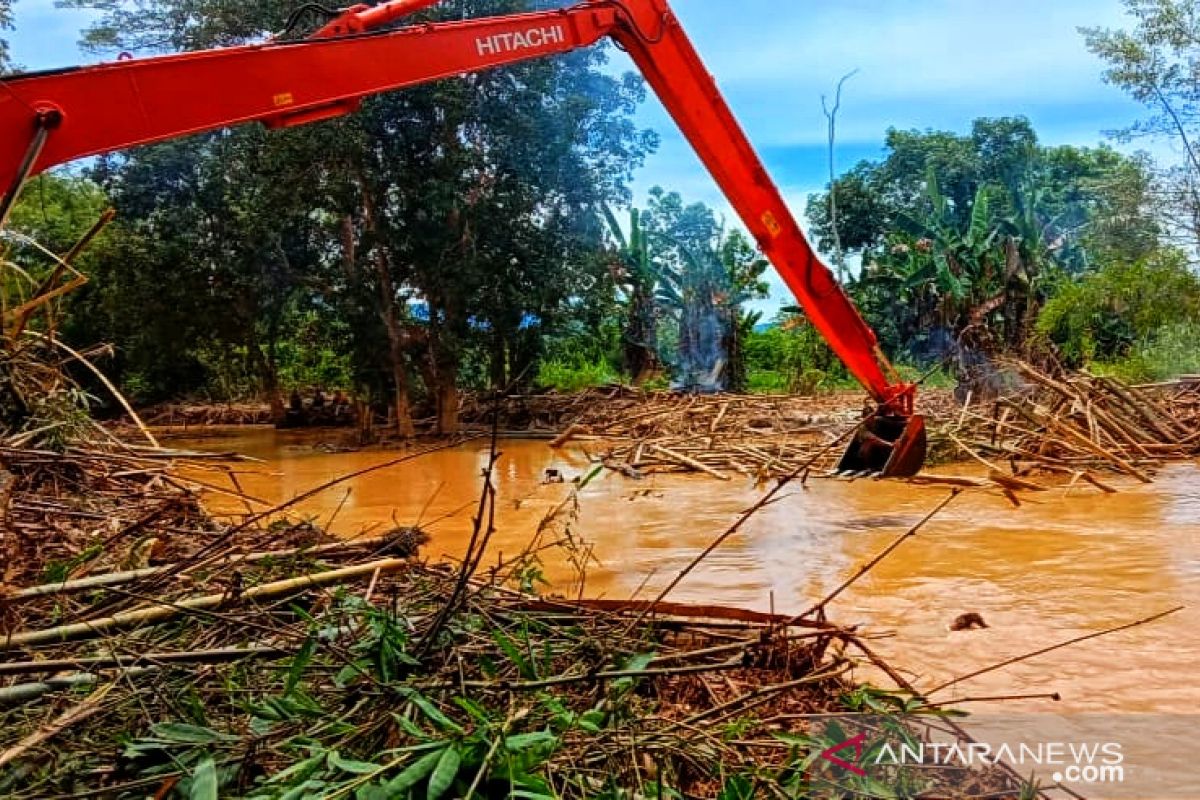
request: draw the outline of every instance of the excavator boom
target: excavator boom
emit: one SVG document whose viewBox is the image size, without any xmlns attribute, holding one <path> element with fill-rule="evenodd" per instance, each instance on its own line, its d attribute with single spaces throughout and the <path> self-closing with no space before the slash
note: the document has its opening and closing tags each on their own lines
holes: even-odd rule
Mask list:
<svg viewBox="0 0 1200 800">
<path fill-rule="evenodd" d="M 0 79 L 0 188 L 11 187 L 0 205 L 0 224 L 26 177 L 70 160 L 253 121 L 279 128 L 350 114 L 370 95 L 586 47 L 608 36 L 629 53 L 759 245 L 786 282 L 810 320 L 880 407 L 863 425 L 873 438 L 855 442 L 842 465 L 846 471 L 914 474 L 924 461 L 924 424 L 913 412 L 915 387 L 897 380 L 873 333 L 833 275 L 811 247 L 666 0 L 589 0 L 566 9 L 389 29 L 384 27 L 437 2 L 433 0 L 395 0 L 375 6 L 359 5 L 344 10 L 310 38 L 130 60 Z"/>
</svg>

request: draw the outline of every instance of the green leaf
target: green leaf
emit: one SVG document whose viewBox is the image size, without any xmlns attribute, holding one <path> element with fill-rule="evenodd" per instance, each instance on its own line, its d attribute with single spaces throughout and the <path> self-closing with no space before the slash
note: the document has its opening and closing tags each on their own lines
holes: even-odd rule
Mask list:
<svg viewBox="0 0 1200 800">
<path fill-rule="evenodd" d="M 518 752 L 541 745 L 557 743 L 557 737 L 552 733 L 548 731 L 541 731 L 539 732 L 527 733 L 506 737 L 505 742 L 505 748 L 511 752 Z"/>
<path fill-rule="evenodd" d="M 307 779 L 320 767 L 325 760 L 325 755 L 322 751 L 285 769 L 269 778 L 266 783 L 290 783 L 292 778 L 300 777 Z"/>
<path fill-rule="evenodd" d="M 718 797 L 718 800 L 751 800 L 754 796 L 754 788 L 750 780 L 743 776 L 739 775 L 734 775 L 727 779 Z"/>
<path fill-rule="evenodd" d="M 605 720 L 605 714 L 602 710 L 593 709 L 581 714 L 578 720 L 578 724 L 581 729 L 587 732 L 596 733 L 600 732 L 602 726 Z"/>
<path fill-rule="evenodd" d="M 497 645 L 504 653 L 517 667 L 522 677 L 528 679 L 536 679 L 536 674 L 529 662 L 513 640 L 500 630 L 493 630 L 493 639 Z"/>
<path fill-rule="evenodd" d="M 607 203 L 602 203 L 601 208 L 611 234 L 616 241 L 621 250 L 629 250 L 627 242 L 618 222 L 613 212 Z M 634 229 L 636 232 L 636 209 L 634 212 Z"/>
<path fill-rule="evenodd" d="M 151 726 L 151 733 L 154 738 L 174 743 L 199 745 L 238 741 L 239 737 L 219 732 L 206 727 L 183 723 L 160 723 Z"/>
<path fill-rule="evenodd" d="M 427 790 L 427 800 L 437 800 L 450 789 L 458 773 L 461 762 L 461 757 L 456 746 L 451 746 L 443 751 L 429 782 Z"/>
<path fill-rule="evenodd" d="M 987 188 L 981 185 L 977 192 L 973 204 L 970 225 L 967 238 L 967 243 L 969 247 L 973 246 L 978 243 L 982 243 L 987 237 L 990 224 L 990 206 Z"/>
<path fill-rule="evenodd" d="M 417 691 L 407 688 L 400 691 L 404 696 L 418 707 L 427 718 L 443 728 L 459 733 L 463 732 L 462 727 L 448 717 L 435 706 L 426 698 Z"/>
<path fill-rule="evenodd" d="M 645 669 L 656 655 L 653 653 L 635 654 L 621 667 L 622 671 L 637 672 Z M 614 681 L 613 688 L 618 691 L 622 691 L 626 690 L 632 686 L 636 679 L 632 676 L 627 676 Z"/>
<path fill-rule="evenodd" d="M 580 482 L 578 488 L 581 490 L 593 481 L 604 469 L 604 465 L 599 465 L 589 472 Z"/>
<path fill-rule="evenodd" d="M 380 765 L 372 763 L 342 758 L 337 750 L 329 751 L 327 762 L 330 767 L 352 774 L 360 775 L 373 773 L 377 772 L 381 769 Z"/>
<path fill-rule="evenodd" d="M 390 798 L 400 798 L 410 789 L 431 774 L 438 765 L 445 751 L 439 750 L 426 755 L 409 766 L 393 779 L 382 786 L 383 797 Z"/>
<path fill-rule="evenodd" d="M 316 639 L 310 634 L 292 660 L 285 684 L 284 695 L 289 695 L 295 690 L 303 676 L 304 671 L 310 662 L 315 651 Z"/>
<path fill-rule="evenodd" d="M 946 201 L 943 195 L 941 194 L 936 171 L 933 164 L 929 163 L 926 173 L 926 189 L 927 195 L 931 202 L 936 216 L 940 218 L 944 216 L 946 208 Z"/>
<path fill-rule="evenodd" d="M 307 800 L 308 798 L 320 796 L 325 793 L 319 790 L 326 788 L 326 782 L 322 780 L 310 779 L 297 786 L 293 787 L 279 797 L 278 800 Z"/>
<path fill-rule="evenodd" d="M 635 654 L 622 666 L 621 671 L 638 672 L 646 669 L 656 656 L 656 652 Z"/>
<path fill-rule="evenodd" d="M 365 659 L 360 659 L 345 665 L 336 675 L 334 681 L 337 687 L 342 688 L 348 685 L 354 680 L 360 676 L 369 674 L 369 661 Z"/>
<path fill-rule="evenodd" d="M 201 761 L 192 775 L 189 796 L 189 800 L 218 800 L 218 794 L 219 782 L 215 762 L 211 756 L 207 756 Z"/>
<path fill-rule="evenodd" d="M 468 713 L 472 718 L 485 727 L 491 726 L 493 722 L 483 707 L 477 703 L 465 697 L 456 697 L 453 702 Z"/>
<path fill-rule="evenodd" d="M 424 740 L 429 738 L 428 734 L 406 716 L 401 714 L 392 714 L 393 719 L 402 730 L 410 736 L 418 740 Z"/>
<path fill-rule="evenodd" d="M 807 748 L 817 746 L 821 744 L 820 740 L 808 735 L 803 734 L 799 735 L 782 732 L 773 732 L 772 737 L 780 741 L 800 748 Z"/>
</svg>

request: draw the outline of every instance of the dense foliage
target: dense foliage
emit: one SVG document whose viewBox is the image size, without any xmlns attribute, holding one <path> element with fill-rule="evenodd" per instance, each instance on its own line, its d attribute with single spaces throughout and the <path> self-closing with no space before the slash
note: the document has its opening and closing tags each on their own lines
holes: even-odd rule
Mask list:
<svg viewBox="0 0 1200 800">
<path fill-rule="evenodd" d="M 596 48 L 369 99 L 358 114 L 334 122 L 274 134 L 253 126 L 145 148 L 105 160 L 96 175 L 125 221 L 107 263 L 121 265 L 104 283 L 109 297 L 135 301 L 132 315 L 101 304 L 96 333 L 123 342 L 132 378 L 153 397 L 194 389 L 240 364 L 280 407 L 281 349 L 305 327 L 313 344 L 346 353 L 360 393 L 390 398 L 400 432 L 412 432 L 411 407 L 420 400 L 433 408 L 443 432 L 455 429 L 460 386 L 485 383 L 502 386 L 530 375 L 545 340 L 569 319 L 603 307 L 612 290 L 604 254 L 602 208 L 628 202 L 627 181 L 656 137 L 633 126 L 630 114 L 645 94 L 640 79 L 605 70 L 606 52 Z M 243 4 L 232 14 L 225 2 L 196 10 L 195 3 L 162 0 L 152 3 L 98 3 L 104 15 L 86 38 L 95 47 L 178 49 L 227 44 L 283 28 L 289 4 Z M 452 14 L 512 13 L 530 8 L 523 0 L 479 0 Z M 183 349 L 171 359 L 156 356 L 153 344 L 167 337 Z"/>
<path fill-rule="evenodd" d="M 886 156 L 879 162 L 862 162 L 831 186 L 838 199 L 840 240 L 862 263 L 850 287 L 889 354 L 921 364 L 949 357 L 960 374 L 971 372 L 988 352 L 1023 351 L 1033 345 L 1042 308 L 1055 293 L 1110 265 L 1136 263 L 1154 256 L 1160 246 L 1160 222 L 1152 213 L 1151 176 L 1147 162 L 1106 148 L 1044 147 L 1025 118 L 976 119 L 969 136 L 937 131 L 888 131 Z M 832 245 L 828 195 L 814 195 L 807 209 L 819 244 Z M 1058 325 L 1045 324 L 1053 343 L 1077 351 L 1080 342 L 1063 339 L 1070 331 Z"/>
<path fill-rule="evenodd" d="M 1089 49 L 1110 64 L 1104 78 L 1147 107 L 1150 114 L 1117 134 L 1124 141 L 1154 139 L 1167 141 L 1182 155 L 1178 162 L 1163 164 L 1155 176 L 1154 197 L 1158 216 L 1165 222 L 1165 232 L 1175 244 L 1195 253 L 1200 247 L 1200 152 L 1197 148 L 1200 120 L 1200 5 L 1194 0 L 1122 0 L 1134 25 L 1125 31 L 1096 28 L 1082 29 Z"/>
<path fill-rule="evenodd" d="M 410 434 L 416 417 L 435 419 L 440 431 L 454 431 L 462 389 L 531 386 L 568 391 L 620 379 L 658 386 L 807 392 L 854 383 L 797 308 L 765 321 L 746 306 L 766 296 L 765 261 L 741 231 L 669 189 L 656 189 L 635 208 L 630 180 L 658 140 L 633 122 L 646 91 L 639 77 L 614 74 L 601 47 L 370 98 L 356 115 L 283 132 L 245 126 L 108 156 L 77 172 L 42 176 L 30 184 L 9 227 L 63 253 L 111 203 L 119 216 L 78 265 L 92 278 L 63 325 L 76 345 L 114 344 L 107 368 L 136 400 L 147 402 L 197 394 L 219 399 L 256 395 L 268 398 L 281 417 L 288 392 L 340 388 L 387 409 L 399 433 Z M 1087 31 L 1087 43 L 1113 65 L 1108 77 L 1154 108 L 1154 116 L 1127 132 L 1174 136 L 1184 144 L 1184 164 L 1169 169 L 1107 147 L 1045 146 L 1024 117 L 978 119 L 967 132 L 890 130 L 882 159 L 860 162 L 808 201 L 814 241 L 826 253 L 838 242 L 847 255 L 847 287 L 894 361 L 922 371 L 949 357 L 959 376 L 992 353 L 1048 349 L 1066 360 L 1154 376 L 1189 362 L 1187 334 L 1200 324 L 1200 293 L 1186 244 L 1196 218 L 1194 134 L 1199 2 L 1127 0 L 1137 26 L 1130 32 Z M 84 42 L 96 51 L 166 52 L 240 43 L 285 30 L 294 4 L 285 0 L 70 0 L 99 13 Z M 530 0 L 465 0 L 448 11 L 423 12 L 424 18 L 513 12 L 543 7 Z M 9 237 L 9 257 L 35 277 L 47 261 L 24 239 Z M 323 21 L 321 8 L 312 5 L 284 35 L 298 37 Z M 9 4 L 0 0 L 0 29 L 8 22 Z"/>
</svg>

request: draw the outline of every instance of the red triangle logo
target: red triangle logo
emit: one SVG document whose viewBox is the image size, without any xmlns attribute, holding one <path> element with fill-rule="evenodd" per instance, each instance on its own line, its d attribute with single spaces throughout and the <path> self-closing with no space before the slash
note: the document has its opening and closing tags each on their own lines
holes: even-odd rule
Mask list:
<svg viewBox="0 0 1200 800">
<path fill-rule="evenodd" d="M 855 754 L 855 761 L 861 760 L 866 742 L 866 734 L 862 733 L 854 737 L 827 749 L 821 753 L 820 757 L 860 777 L 866 775 L 866 771 L 854 763 L 849 762 L 841 758 L 837 754 L 852 747 Z"/>
</svg>

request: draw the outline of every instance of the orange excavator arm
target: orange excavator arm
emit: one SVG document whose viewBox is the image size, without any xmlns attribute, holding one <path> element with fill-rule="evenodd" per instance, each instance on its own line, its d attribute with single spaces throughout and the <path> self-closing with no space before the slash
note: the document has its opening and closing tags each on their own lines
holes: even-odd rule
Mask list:
<svg viewBox="0 0 1200 800">
<path fill-rule="evenodd" d="M 366 96 L 589 46 L 608 36 L 629 53 L 816 328 L 879 405 L 877 433 L 883 455 L 854 454 L 842 463 L 847 469 L 899 474 L 916 472 L 924 455 L 924 426 L 913 414 L 914 386 L 897 380 L 874 335 L 827 266 L 818 258 L 665 0 L 588 0 L 568 9 L 388 29 L 384 27 L 439 0 L 395 0 L 375 6 L 358 5 L 345 10 L 306 40 L 217 49 L 0 78 L 0 188 L 9 187 L 0 207 L 0 225 L 26 177 L 70 160 L 253 121 L 279 128 L 350 114 Z"/>
</svg>

